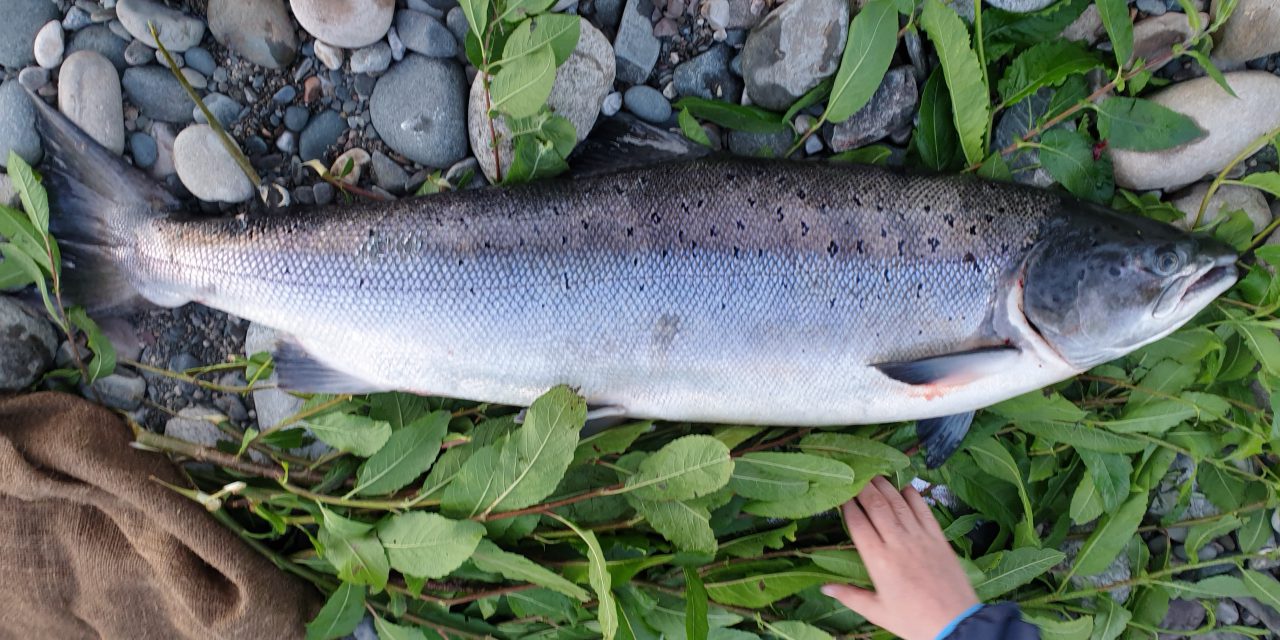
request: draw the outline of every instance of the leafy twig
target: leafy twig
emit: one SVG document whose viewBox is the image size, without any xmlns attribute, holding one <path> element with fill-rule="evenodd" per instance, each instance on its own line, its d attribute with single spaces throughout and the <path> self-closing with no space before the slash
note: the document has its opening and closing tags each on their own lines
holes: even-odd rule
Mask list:
<svg viewBox="0 0 1280 640">
<path fill-rule="evenodd" d="M 178 455 L 200 462 L 207 462 L 253 476 L 272 479 L 283 482 L 291 477 L 312 484 L 319 483 L 323 478 L 305 470 L 287 470 L 255 463 L 215 449 L 152 432 L 129 420 L 134 433 L 135 443 L 141 447 Z"/>
</svg>

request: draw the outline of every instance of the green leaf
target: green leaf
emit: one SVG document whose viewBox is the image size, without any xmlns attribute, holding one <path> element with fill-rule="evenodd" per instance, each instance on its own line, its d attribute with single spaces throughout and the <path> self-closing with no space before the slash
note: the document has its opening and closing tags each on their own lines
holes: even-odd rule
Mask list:
<svg viewBox="0 0 1280 640">
<path fill-rule="evenodd" d="M 681 550 L 715 554 L 717 543 L 715 534 L 710 525 L 710 512 L 704 507 L 681 500 L 649 501 L 630 499 L 638 514 L 644 517 L 651 527 Z"/>
<path fill-rule="evenodd" d="M 378 635 L 378 640 L 425 640 L 426 636 L 420 628 L 394 624 L 375 614 L 373 618 L 375 630 Z"/>
<path fill-rule="evenodd" d="M 968 163 L 977 163 L 984 158 L 983 140 L 988 122 L 990 107 L 988 90 L 983 80 L 977 57 L 971 48 L 968 31 L 956 13 L 936 0 L 925 0 L 920 23 L 936 47 L 949 91 L 954 111 L 954 121 L 964 155 Z"/>
<path fill-rule="evenodd" d="M 427 399 L 421 396 L 399 392 L 388 392 L 369 395 L 369 402 L 370 408 L 369 417 L 373 419 L 388 422 L 393 430 L 399 430 L 425 414 L 428 410 Z"/>
<path fill-rule="evenodd" d="M 1042 133 L 1039 148 L 1040 161 L 1047 171 L 1072 194 L 1083 199 L 1101 203 L 1110 202 L 1114 189 L 1110 157 L 1104 154 L 1095 161 L 1091 143 L 1082 132 L 1054 128 Z"/>
<path fill-rule="evenodd" d="M 690 96 L 679 99 L 674 105 L 677 110 L 687 111 L 694 117 L 712 122 L 725 128 L 752 133 L 770 133 L 784 130 L 789 126 L 782 120 L 780 115 L 754 106 L 739 105 L 700 97 Z"/>
<path fill-rule="evenodd" d="M 588 549 L 589 573 L 589 581 L 597 596 L 598 604 L 598 619 L 603 637 L 607 640 L 613 640 L 618 631 L 617 604 L 612 592 L 611 579 L 605 558 L 594 532 L 588 530 L 584 531 L 569 521 L 555 514 L 548 514 L 568 527 L 582 539 Z"/>
<path fill-rule="evenodd" d="M 10 150 L 8 160 L 7 171 L 13 187 L 18 194 L 25 210 L 34 228 L 43 235 L 48 234 L 50 213 L 47 194 L 31 166 L 15 152 Z"/>
<path fill-rule="evenodd" d="M 1086 472 L 1074 491 L 1069 508 L 1069 515 L 1073 523 L 1080 525 L 1095 520 L 1105 512 L 1102 497 L 1094 483 L 1093 476 Z"/>
<path fill-rule="evenodd" d="M 1238 598 L 1253 597 L 1241 578 L 1234 576 L 1220 575 L 1210 577 L 1194 583 L 1179 583 L 1177 587 L 1178 591 L 1178 597 L 1193 598 Z"/>
<path fill-rule="evenodd" d="M 1078 450 L 1083 449 L 1106 453 L 1134 453 L 1145 450 L 1147 442 L 1128 436 L 1114 433 L 1098 428 L 1075 424 L 1028 422 L 1022 422 L 1015 425 L 1021 430 L 1050 441 L 1070 445 Z"/>
<path fill-rule="evenodd" d="M 677 121 L 682 133 L 689 139 L 704 146 L 711 147 L 711 142 L 706 132 L 701 125 L 692 115 L 689 109 L 685 108 L 678 111 Z"/>
<path fill-rule="evenodd" d="M 371 419 L 367 417 L 335 412 L 312 417 L 302 421 L 303 426 L 308 427 L 316 438 L 337 449 L 365 457 L 373 455 L 386 444 L 392 433 L 390 425 L 386 422 Z"/>
<path fill-rule="evenodd" d="M 818 628 L 803 622 L 792 620 L 785 620 L 773 623 L 762 622 L 771 633 L 782 640 L 833 640 L 832 636 Z"/>
<path fill-rule="evenodd" d="M 306 640 L 332 640 L 344 637 L 353 632 L 364 616 L 365 593 L 364 587 L 348 583 L 341 583 L 329 597 L 314 619 L 306 625 Z"/>
<path fill-rule="evenodd" d="M 1197 482 L 1200 489 L 1214 505 L 1225 511 L 1232 511 L 1242 506 L 1241 500 L 1246 488 L 1244 481 L 1236 476 L 1227 472 L 1219 466 L 1206 462 L 1198 465 L 1197 476 Z"/>
<path fill-rule="evenodd" d="M 59 317 L 50 297 L 44 274 L 41 269 L 33 259 L 17 246 L 11 243 L 2 243 L 0 247 L 0 255 L 6 259 L 4 263 L 13 265 L 27 275 L 27 279 L 35 284 L 40 292 L 47 312 L 50 318 L 55 319 Z"/>
<path fill-rule="evenodd" d="M 829 161 L 834 162 L 844 162 L 873 165 L 883 165 L 892 155 L 892 151 L 889 147 L 879 144 L 876 144 L 846 151 L 830 156 Z"/>
<path fill-rule="evenodd" d="M 808 91 L 787 109 L 781 118 L 784 123 L 791 123 L 797 114 L 816 103 L 829 96 L 833 85 L 833 79 L 830 77 L 824 79 L 817 85 Z"/>
<path fill-rule="evenodd" d="M 1099 524 L 1082 546 L 1074 562 L 1073 570 L 1076 575 L 1091 575 L 1099 573 L 1106 569 L 1135 534 L 1147 507 L 1147 494 L 1143 492 L 1134 492 L 1120 506 L 1115 512 L 1103 517 Z"/>
<path fill-rule="evenodd" d="M 991 601 L 1028 583 L 1047 572 L 1065 559 L 1065 553 L 1052 549 L 1041 549 L 1033 547 L 1026 547 L 1003 552 L 996 566 L 985 573 L 983 580 L 973 585 L 980 601 Z"/>
<path fill-rule="evenodd" d="M 751 558 L 762 554 L 766 548 L 771 549 L 781 549 L 789 541 L 794 541 L 798 525 L 793 521 L 783 527 L 744 536 L 727 541 L 719 546 L 719 554 L 723 557 Z"/>
<path fill-rule="evenodd" d="M 638 471 L 627 480 L 626 488 L 636 499 L 649 501 L 658 500 L 687 500 L 714 492 L 728 483 L 734 468 L 728 449 L 724 444 L 709 435 L 691 435 L 673 441 L 640 463 Z"/>
<path fill-rule="evenodd" d="M 1119 67 L 1124 68 L 1129 62 L 1133 54 L 1133 26 L 1129 16 L 1127 0 L 1098 0 L 1096 4 L 1101 18 L 1110 40 Z"/>
<path fill-rule="evenodd" d="M 558 66 L 564 64 L 575 48 L 579 38 L 581 18 L 575 15 L 550 13 L 529 18 L 520 22 L 508 38 L 503 48 L 503 57 L 500 64 L 508 64 L 521 57 L 529 55 L 537 51 L 542 47 L 549 45 L 554 55 L 554 64 Z"/>
<path fill-rule="evenodd" d="M 114 372 L 117 362 L 117 355 L 113 344 L 105 337 L 97 323 L 90 318 L 82 307 L 73 307 L 67 311 L 68 320 L 75 326 L 85 333 L 89 350 L 95 355 L 86 366 L 90 384 Z"/>
<path fill-rule="evenodd" d="M 1231 324 L 1242 338 L 1245 345 L 1267 372 L 1272 375 L 1280 375 L 1280 340 L 1272 330 L 1266 327 L 1250 323 L 1241 322 Z"/>
<path fill-rule="evenodd" d="M 1276 611 L 1280 611 L 1280 582 L 1271 576 L 1254 570 L 1244 570 L 1242 574 L 1242 580 L 1250 593 L 1257 599 Z"/>
<path fill-rule="evenodd" d="M 485 534 L 485 526 L 479 522 L 450 520 L 437 514 L 415 511 L 393 516 L 378 526 L 378 535 L 385 547 L 391 566 L 404 574 L 422 578 L 440 578 L 452 572 L 470 557 Z"/>
<path fill-rule="evenodd" d="M 531 116 L 537 113 L 546 103 L 552 89 L 555 77 L 555 56 L 550 46 L 544 46 L 504 65 L 490 81 L 491 109 L 509 116 L 518 118 Z"/>
<path fill-rule="evenodd" d="M 556 0 L 507 0 L 499 5 L 499 11 L 498 20 L 508 22 L 517 22 L 525 17 L 540 14 L 551 8 Z"/>
<path fill-rule="evenodd" d="M 705 584 L 710 599 L 722 604 L 755 608 L 764 607 L 780 599 L 816 585 L 846 581 L 840 576 L 817 570 L 811 565 L 801 565 L 796 567 L 774 572 L 761 573 Z"/>
<path fill-rule="evenodd" d="M 1006 107 L 1017 103 L 1044 87 L 1058 87 L 1070 76 L 1084 73 L 1099 65 L 1098 60 L 1078 43 L 1062 40 L 1050 40 L 1036 45 L 1021 53 L 1007 68 L 998 85 L 999 92 Z"/>
<path fill-rule="evenodd" d="M 1205 135 L 1204 131 L 1189 117 L 1149 100 L 1123 97 L 1110 97 L 1095 106 L 1098 116 L 1099 135 L 1115 148 L 1139 151 L 1154 151 L 1178 146 L 1195 140 Z"/>
<path fill-rule="evenodd" d="M 1115 640 L 1126 628 L 1133 614 L 1109 597 L 1095 599 L 1100 609 L 1096 615 L 1090 640 Z"/>
<path fill-rule="evenodd" d="M 828 121 L 838 123 L 845 121 L 867 104 L 883 80 L 897 45 L 898 19 L 897 8 L 892 0 L 869 0 L 855 16 L 850 25 L 846 43 L 824 115 Z"/>
<path fill-rule="evenodd" d="M 1129 456 L 1101 453 L 1085 450 L 1076 452 L 1084 462 L 1091 480 L 1099 494 L 1104 510 L 1110 512 L 1117 508 L 1123 500 L 1130 495 L 1130 479 L 1133 471 Z"/>
<path fill-rule="evenodd" d="M 1237 535 L 1241 552 L 1248 554 L 1256 552 L 1263 547 L 1271 537 L 1271 532 L 1269 518 L 1265 511 L 1257 511 L 1246 517 L 1242 526 Z"/>
<path fill-rule="evenodd" d="M 854 491 L 858 490 L 875 475 L 889 475 L 910 466 L 910 459 L 900 451 L 890 446 L 868 438 L 844 433 L 815 433 L 802 438 L 798 444 L 799 448 L 806 453 L 829 457 L 842 462 L 853 470 L 855 480 Z"/>
<path fill-rule="evenodd" d="M 1038 536 L 1034 533 L 1033 512 L 1020 469 L 1006 448 L 996 438 L 992 437 L 977 441 L 966 447 L 966 451 L 972 456 L 979 467 L 988 474 L 1012 485 L 1016 488 L 1023 507 L 1025 516 L 1022 522 L 1023 532 L 1027 539 L 1038 542 Z"/>
<path fill-rule="evenodd" d="M 930 75 L 923 88 L 920 100 L 919 122 L 912 139 L 912 143 L 923 163 L 928 168 L 940 171 L 950 167 L 955 157 L 957 147 L 956 134 L 950 97 L 946 90 L 945 80 L 940 70 L 935 69 Z"/>
<path fill-rule="evenodd" d="M 335 568 L 340 579 L 348 582 L 372 586 L 375 592 L 385 589 L 388 579 L 390 567 L 388 563 L 387 554 L 378 538 L 372 532 L 350 537 L 336 535 L 332 529 L 325 527 L 320 529 L 317 539 L 324 550 L 323 557 Z"/>
<path fill-rule="evenodd" d="M 18 247 L 28 255 L 42 263 L 47 262 L 46 249 L 44 242 L 45 235 L 36 230 L 27 216 L 21 212 L 5 206 L 0 206 L 0 238 L 6 239 Z M 56 246 L 56 242 L 51 242 L 51 246 Z"/>
<path fill-rule="evenodd" d="M 729 486 L 737 494 L 752 500 L 743 506 L 743 511 L 764 517 L 781 518 L 804 518 L 838 506 L 853 497 L 855 476 L 853 470 L 838 460 L 802 453 L 755 452 L 743 455 L 734 462 L 733 473 Z"/>
<path fill-rule="evenodd" d="M 1241 179 L 1240 183 L 1260 189 L 1267 192 L 1276 197 L 1280 197 L 1280 172 L 1264 172 L 1249 174 Z"/>
<path fill-rule="evenodd" d="M 984 7 L 983 12 L 985 38 L 990 42 L 1003 42 L 1024 45 L 1031 45 L 1058 37 L 1062 30 L 1079 17 L 1091 0 L 1064 0 L 1053 4 L 1039 11 L 1027 13 L 1015 13 Z"/>
<path fill-rule="evenodd" d="M 357 495 L 376 495 L 392 493 L 404 487 L 426 471 L 434 462 L 439 453 L 441 444 L 452 415 L 447 411 L 438 411 L 418 418 L 390 436 L 385 445 L 361 465 L 357 474 L 357 484 L 350 494 Z"/>
<path fill-rule="evenodd" d="M 1185 549 L 1188 554 L 1190 562 L 1195 563 L 1200 561 L 1198 551 L 1211 541 L 1227 534 L 1241 527 L 1243 523 L 1240 519 L 1233 515 L 1228 515 L 1211 521 L 1195 525 L 1189 528 L 1185 542 Z"/>
<path fill-rule="evenodd" d="M 1040 628 L 1040 640 L 1088 640 L 1092 632 L 1094 621 L 1093 616 L 1083 616 L 1067 620 L 1058 620 L 1031 614 L 1024 614 L 1024 619 Z"/>
<path fill-rule="evenodd" d="M 488 26 L 489 12 L 490 3 L 485 0 L 460 0 L 460 6 L 469 26 L 469 30 L 477 39 L 483 38 Z"/>
<path fill-rule="evenodd" d="M 690 640 L 707 640 L 710 628 L 708 618 L 708 596 L 702 580 L 694 567 L 684 566 L 686 612 L 685 613 L 686 631 L 686 637 Z"/>
<path fill-rule="evenodd" d="M 500 574 L 510 580 L 529 582 L 553 590 L 580 601 L 585 602 L 591 598 L 586 591 L 558 574 L 520 555 L 503 550 L 488 540 L 481 540 L 471 556 L 471 560 L 479 570 Z"/>
<path fill-rule="evenodd" d="M 564 172 L 568 167 L 564 157 L 552 142 L 540 139 L 534 135 L 522 135 L 515 138 L 513 146 L 513 159 L 512 164 L 503 180 L 503 184 L 515 184 L 552 177 Z"/>
<path fill-rule="evenodd" d="M 586 438 L 581 439 L 575 450 L 571 466 L 577 466 L 606 455 L 625 452 L 639 436 L 653 431 L 653 421 L 639 421 L 609 428 Z"/>
<path fill-rule="evenodd" d="M 1214 64 L 1208 55 L 1196 49 L 1189 49 L 1184 52 L 1194 59 L 1200 66 L 1227 94 L 1234 98 L 1238 98 L 1238 96 L 1234 91 L 1220 69 Z"/>
<path fill-rule="evenodd" d="M 1107 421 L 1103 424 L 1110 430 L 1122 433 L 1162 433 L 1197 414 L 1194 404 L 1180 398 L 1156 398 L 1150 401 L 1132 408 L 1126 407 L 1120 418 Z"/>
<path fill-rule="evenodd" d="M 493 444 L 482 448 L 463 463 L 454 481 L 448 485 L 442 497 L 442 508 L 445 513 L 468 517 L 530 506 L 550 495 L 563 477 L 571 461 L 586 414 L 585 401 L 566 386 L 559 386 L 549 391 L 534 402 L 527 412 L 524 424 L 517 430 Z"/>
</svg>

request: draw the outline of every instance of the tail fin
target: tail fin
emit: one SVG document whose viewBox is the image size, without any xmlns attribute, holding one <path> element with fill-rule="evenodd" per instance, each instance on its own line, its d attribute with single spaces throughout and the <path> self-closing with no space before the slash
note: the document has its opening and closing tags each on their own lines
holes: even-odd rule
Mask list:
<svg viewBox="0 0 1280 640">
<path fill-rule="evenodd" d="M 50 230 L 58 241 L 62 252 L 64 293 L 73 301 L 96 313 L 119 311 L 137 303 L 139 295 L 123 269 L 121 258 L 135 243 L 140 225 L 177 207 L 178 202 L 165 188 L 100 145 L 68 119 L 34 95 L 29 93 L 37 114 L 37 127 L 45 144 L 44 182 L 49 192 L 51 208 Z"/>
</svg>

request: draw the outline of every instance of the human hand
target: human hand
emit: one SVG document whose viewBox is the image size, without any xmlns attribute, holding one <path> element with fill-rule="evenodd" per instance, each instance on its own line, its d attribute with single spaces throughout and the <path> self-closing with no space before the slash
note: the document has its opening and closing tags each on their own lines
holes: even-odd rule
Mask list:
<svg viewBox="0 0 1280 640">
<path fill-rule="evenodd" d="M 833 584 L 824 586 L 821 592 L 836 599 L 871 622 L 906 640 L 933 640 L 952 620 L 979 602 L 960 564 L 928 506 L 914 488 L 908 487 L 900 493 L 884 478 L 877 476 L 857 496 L 841 507 L 848 529 L 876 590 L 870 591 L 847 585 Z"/>
</svg>

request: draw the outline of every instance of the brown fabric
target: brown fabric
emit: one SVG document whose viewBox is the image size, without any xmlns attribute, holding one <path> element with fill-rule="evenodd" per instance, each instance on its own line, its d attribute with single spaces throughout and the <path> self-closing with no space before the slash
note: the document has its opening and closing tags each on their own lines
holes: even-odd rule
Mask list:
<svg viewBox="0 0 1280 640">
<path fill-rule="evenodd" d="M 311 587 L 285 574 L 242 542 L 195 503 L 147 479 L 152 475 L 182 487 L 182 478 L 166 456 L 132 449 L 130 429 L 113 413 L 66 394 L 40 393 L 0 398 L 0 638 L 159 638 L 260 638 L 276 640 L 303 636 L 303 625 L 315 612 L 321 598 Z"/>
</svg>

